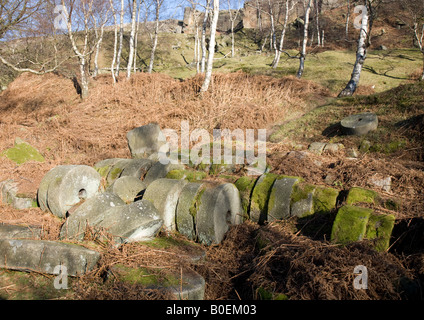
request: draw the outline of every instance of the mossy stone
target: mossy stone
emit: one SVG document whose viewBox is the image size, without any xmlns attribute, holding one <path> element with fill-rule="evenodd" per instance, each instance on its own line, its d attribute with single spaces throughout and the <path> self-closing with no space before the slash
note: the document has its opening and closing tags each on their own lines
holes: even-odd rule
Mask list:
<svg viewBox="0 0 424 320">
<path fill-rule="evenodd" d="M 270 173 L 266 173 L 260 177 L 256 183 L 252 192 L 251 200 L 250 205 L 250 218 L 253 222 L 262 223 L 266 220 L 267 215 L 268 211 L 268 204 L 270 197 L 273 185 L 278 176 L 277 174 Z"/>
<path fill-rule="evenodd" d="M 184 179 L 190 182 L 200 181 L 206 178 L 208 173 L 204 172 L 185 170 L 171 170 L 166 176 L 167 179 L 183 180 Z"/>
<path fill-rule="evenodd" d="M 375 240 L 374 248 L 378 251 L 384 251 L 388 250 L 390 242 L 391 235 L 394 227 L 395 220 L 395 216 L 391 214 L 389 215 L 382 215 L 372 214 L 369 219 L 366 232 L 366 238 L 370 240 Z"/>
<path fill-rule="evenodd" d="M 4 151 L 3 155 L 17 164 L 20 165 L 30 161 L 44 162 L 45 160 L 39 151 L 27 143 L 22 140 L 18 138 L 15 141 L 14 147 Z"/>
<path fill-rule="evenodd" d="M 253 189 L 258 178 L 249 176 L 243 176 L 235 182 L 235 185 L 238 189 L 240 193 L 241 200 L 243 212 L 245 220 L 249 218 L 250 212 L 250 200 L 252 192 Z"/>
<path fill-rule="evenodd" d="M 346 201 L 347 206 L 348 205 L 354 205 L 360 203 L 364 203 L 375 204 L 379 197 L 378 193 L 372 190 L 365 189 L 357 187 L 352 187 L 349 191 Z"/>
<path fill-rule="evenodd" d="M 347 205 L 339 209 L 333 225 L 331 236 L 331 241 L 337 243 L 344 244 L 348 244 L 348 243 L 362 240 L 366 237 L 368 221 L 373 211 L 367 208 L 363 208 Z"/>
<path fill-rule="evenodd" d="M 314 211 L 314 213 L 328 213 L 330 212 L 336 207 L 337 199 L 339 195 L 339 191 L 335 189 L 331 188 L 317 187 L 315 190 L 313 201 Z"/>
</svg>

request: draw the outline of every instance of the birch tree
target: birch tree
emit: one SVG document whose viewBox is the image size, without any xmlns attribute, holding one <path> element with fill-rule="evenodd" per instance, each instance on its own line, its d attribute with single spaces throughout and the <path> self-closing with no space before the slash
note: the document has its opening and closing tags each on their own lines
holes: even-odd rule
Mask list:
<svg viewBox="0 0 424 320">
<path fill-rule="evenodd" d="M 297 1 L 289 0 L 285 0 L 284 19 L 284 21 L 282 29 L 279 43 L 278 47 L 275 51 L 275 54 L 274 59 L 271 65 L 273 69 L 277 68 L 280 60 L 282 49 L 283 51 L 284 42 L 287 28 L 289 16 L 289 12 L 294 9 L 295 4 L 296 5 Z M 289 6 L 290 1 L 291 2 L 291 6 Z"/>
<path fill-rule="evenodd" d="M 355 13 L 361 12 L 360 18 L 362 18 L 362 21 L 360 25 L 356 25 L 355 27 L 360 29 L 358 42 L 356 55 L 356 59 L 352 73 L 349 81 L 345 88 L 341 91 L 338 97 L 352 96 L 355 92 L 359 83 L 361 72 L 363 68 L 367 55 L 367 51 L 370 44 L 369 39 L 373 23 L 375 12 L 376 7 L 372 6 L 378 1 L 366 0 L 362 0 L 363 5 L 357 6 L 355 8 Z"/>
<path fill-rule="evenodd" d="M 127 78 L 130 78 L 133 66 L 134 59 L 135 43 L 136 26 L 137 16 L 137 5 L 138 1 L 136 0 L 132 0 L 131 22 L 131 30 L 129 44 L 129 55 L 127 65 Z"/>
<path fill-rule="evenodd" d="M 56 71 L 64 62 L 70 58 L 69 53 L 62 57 L 60 48 L 63 46 L 63 41 L 54 26 L 54 3 L 50 1 L 18 0 L 0 0 L 0 62 L 14 72 L 29 72 L 35 74 L 40 75 Z M 13 40 L 17 38 L 25 39 L 26 43 L 22 50 L 16 45 L 11 44 L 6 40 Z"/>
<path fill-rule="evenodd" d="M 199 92 L 206 92 L 209 88 L 210 83 L 211 81 L 213 65 L 215 51 L 216 39 L 216 32 L 219 15 L 219 0 L 213 0 L 212 21 L 210 28 L 210 32 L 209 51 L 206 69 L 205 78 L 201 88 Z"/>
<path fill-rule="evenodd" d="M 119 75 L 120 71 L 121 59 L 123 47 L 124 26 L 124 21 L 125 7 L 124 0 L 121 0 L 120 19 L 120 25 L 119 40 L 119 44 L 118 51 L 116 57 L 116 68 L 115 77 L 117 78 Z"/>
<path fill-rule="evenodd" d="M 78 59 L 79 65 L 80 76 L 81 98 L 84 99 L 88 96 L 89 92 L 88 83 L 89 82 L 88 77 L 87 63 L 89 55 L 93 53 L 99 41 L 93 41 L 91 34 L 91 30 L 94 24 L 92 20 L 93 8 L 94 0 L 82 0 L 78 2 L 75 0 L 71 0 L 68 2 L 69 10 L 64 0 L 62 0 L 63 13 L 66 18 L 66 24 L 68 31 L 68 36 L 73 50 Z M 74 30 L 74 24 L 78 22 L 82 23 L 82 30 Z M 106 24 L 107 18 L 106 16 L 102 21 L 102 25 Z M 80 34 L 82 34 L 82 38 L 78 42 L 76 38 Z"/>
<path fill-rule="evenodd" d="M 304 64 L 306 57 L 306 51 L 308 39 L 309 18 L 312 4 L 312 0 L 308 0 L 305 12 L 304 31 L 302 47 L 301 49 L 300 56 L 299 61 L 300 59 L 299 68 L 297 74 L 297 78 L 301 78 L 303 74 L 304 70 Z"/>
<path fill-rule="evenodd" d="M 230 30 L 232 43 L 231 52 L 231 57 L 234 57 L 235 55 L 235 35 L 234 31 L 235 27 L 235 21 L 236 23 L 238 17 L 240 14 L 241 5 L 240 4 L 240 0 L 237 0 L 235 12 L 234 13 L 231 9 L 231 1 L 229 0 L 227 0 L 228 7 L 230 20 Z"/>
<path fill-rule="evenodd" d="M 211 9 L 210 5 L 212 0 L 206 0 L 205 11 L 202 25 L 201 42 L 202 55 L 201 60 L 201 67 L 200 71 L 201 73 L 205 73 L 206 63 L 207 52 L 206 39 L 207 23 L 208 25 L 209 14 Z"/>
<path fill-rule="evenodd" d="M 152 42 L 152 47 L 149 66 L 148 73 L 152 73 L 154 65 L 156 49 L 157 49 L 158 41 L 160 17 L 160 13 L 164 0 L 155 0 L 154 4 L 155 12 L 155 24 L 153 37 Z"/>
</svg>

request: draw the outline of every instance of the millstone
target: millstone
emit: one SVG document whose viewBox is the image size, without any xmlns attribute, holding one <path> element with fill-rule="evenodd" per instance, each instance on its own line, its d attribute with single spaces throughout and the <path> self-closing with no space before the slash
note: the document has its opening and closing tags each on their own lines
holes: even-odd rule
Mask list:
<svg viewBox="0 0 424 320">
<path fill-rule="evenodd" d="M 151 183 L 147 188 L 144 194 L 143 199 L 151 201 L 158 211 L 161 217 L 164 221 L 164 228 L 169 231 L 176 231 L 176 210 L 179 197 L 184 187 L 188 183 L 186 180 L 160 179 Z"/>
<path fill-rule="evenodd" d="M 75 239 L 82 240 L 84 237 L 87 225 L 91 226 L 100 221 L 101 221 L 105 213 L 109 208 L 126 205 L 125 204 L 122 199 L 117 195 L 107 192 L 97 194 L 97 195 L 89 199 L 77 207 L 62 226 L 60 234 L 60 239 Z"/>
<path fill-rule="evenodd" d="M 37 240 L 41 238 L 41 234 L 42 232 L 41 227 L 33 226 L 22 226 L 12 225 L 0 224 L 0 239 L 37 239 Z"/>
<path fill-rule="evenodd" d="M 125 243 L 145 241 L 150 240 L 156 236 L 163 224 L 163 220 L 161 220 L 158 212 L 151 202 L 146 200 L 141 200 L 128 205 L 123 206 L 113 207 L 106 211 L 106 213 L 100 217 L 98 221 L 93 222 L 96 227 L 104 228 L 113 236 L 116 243 Z"/>
<path fill-rule="evenodd" d="M 191 240 L 196 240 L 195 223 L 195 219 L 197 214 L 199 202 L 198 199 L 203 189 L 203 183 L 188 183 L 183 189 L 180 195 L 178 202 L 176 214 L 177 231 Z"/>
<path fill-rule="evenodd" d="M 125 169 L 128 165 L 132 163 L 132 159 L 121 159 L 115 163 L 110 169 L 107 175 L 106 180 L 108 186 L 112 185 L 122 174 Z"/>
<path fill-rule="evenodd" d="M 33 271 L 50 274 L 55 274 L 55 268 L 58 266 L 65 266 L 68 276 L 74 276 L 81 275 L 93 269 L 100 257 L 100 253 L 74 244 L 70 244 L 52 241 L 30 240 L 19 240 L 5 239 L 0 241 L 0 268 L 6 268 L 14 270 L 29 271 Z"/>
<path fill-rule="evenodd" d="M 147 187 L 145 183 L 139 179 L 131 176 L 124 176 L 117 179 L 106 191 L 117 194 L 122 200 L 126 203 L 134 202 L 136 198 L 141 197 L 140 195 Z"/>
<path fill-rule="evenodd" d="M 272 188 L 271 194 L 269 199 L 268 208 L 268 215 L 267 220 L 270 222 L 277 220 L 286 219 L 291 216 L 291 198 L 293 190 L 294 185 L 299 182 L 299 179 L 297 178 L 284 177 L 284 178 L 276 180 Z"/>
<path fill-rule="evenodd" d="M 147 172 L 143 180 L 146 184 L 148 186 L 154 181 L 159 179 L 166 178 L 166 177 L 170 171 L 177 170 L 184 170 L 185 166 L 181 164 L 170 164 L 170 163 L 165 165 L 160 162 L 155 162 L 152 166 Z"/>
<path fill-rule="evenodd" d="M 131 176 L 139 179 L 143 179 L 146 174 L 150 168 L 151 168 L 154 163 L 154 161 L 147 159 L 134 159 L 126 165 L 120 176 L 121 177 L 127 176 Z"/>
<path fill-rule="evenodd" d="M 84 200 L 89 199 L 99 192 L 101 177 L 97 171 L 91 167 L 87 166 L 68 166 L 58 168 L 52 176 L 49 175 L 50 184 L 48 184 L 47 195 L 47 205 L 50 211 L 55 215 L 61 218 L 65 217 L 68 210 L 73 206 Z"/>
<path fill-rule="evenodd" d="M 346 118 L 341 121 L 341 126 L 344 133 L 348 135 L 364 135 L 371 131 L 376 130 L 378 126 L 378 117 L 373 113 L 362 113 L 360 114 L 353 115 Z"/>
<path fill-rule="evenodd" d="M 112 159 L 106 159 L 101 161 L 97 163 L 93 166 L 96 171 L 98 171 L 101 176 L 106 179 L 112 167 L 119 161 L 124 159 L 118 158 L 114 158 Z"/>
<path fill-rule="evenodd" d="M 223 239 L 230 226 L 242 223 L 243 217 L 240 195 L 238 190 L 235 185 L 229 183 L 216 186 L 212 185 L 210 187 L 206 188 L 199 200 L 200 204 L 196 217 L 196 224 L 197 234 L 199 242 L 208 245 L 215 244 L 219 244 Z"/>
</svg>

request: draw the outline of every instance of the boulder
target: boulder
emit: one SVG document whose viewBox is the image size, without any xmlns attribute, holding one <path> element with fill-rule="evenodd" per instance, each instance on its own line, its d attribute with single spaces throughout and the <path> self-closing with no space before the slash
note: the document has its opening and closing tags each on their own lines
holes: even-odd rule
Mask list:
<svg viewBox="0 0 424 320">
<path fill-rule="evenodd" d="M 204 184 L 207 186 L 199 198 L 199 208 L 196 215 L 196 226 L 198 241 L 203 244 L 207 245 L 218 244 L 222 241 L 230 226 L 236 225 L 242 223 L 242 210 L 240 196 L 238 189 L 234 185 L 229 183 L 217 185 L 214 182 L 209 184 Z"/>
<path fill-rule="evenodd" d="M 16 137 L 14 147 L 11 148 L 3 152 L 3 155 L 17 164 L 20 165 L 29 161 L 45 162 L 45 158 L 41 155 L 39 151 L 32 146 L 21 139 Z"/>
<path fill-rule="evenodd" d="M 168 231 L 176 231 L 176 210 L 179 197 L 184 187 L 188 183 L 186 180 L 160 179 L 152 182 L 147 188 L 143 196 L 143 199 L 151 201 L 158 211 L 161 219 L 164 221 L 164 228 Z"/>
<path fill-rule="evenodd" d="M 55 215 L 61 218 L 64 218 L 69 209 L 83 200 L 90 199 L 98 193 L 100 188 L 101 176 L 96 170 L 88 166 L 80 165 L 78 166 L 62 166 L 58 168 L 53 176 L 49 176 L 50 183 L 48 184 L 47 195 L 47 205 L 49 210 Z"/>
<path fill-rule="evenodd" d="M 169 146 L 166 140 L 165 136 L 161 130 L 158 124 L 149 124 L 134 129 L 127 133 L 127 138 L 129 147 L 131 154 L 133 158 L 146 158 L 156 160 L 158 159 L 158 154 L 161 148 L 166 148 L 162 151 L 167 152 L 169 151 Z"/>
<path fill-rule="evenodd" d="M 30 272 L 32 271 L 50 274 L 55 274 L 55 268 L 58 266 L 65 266 L 69 276 L 75 276 L 84 274 L 95 267 L 100 257 L 100 253 L 74 244 L 65 243 L 53 241 L 29 240 L 22 240 L 2 239 L 0 242 L 0 267 L 15 270 L 26 271 Z"/>
</svg>

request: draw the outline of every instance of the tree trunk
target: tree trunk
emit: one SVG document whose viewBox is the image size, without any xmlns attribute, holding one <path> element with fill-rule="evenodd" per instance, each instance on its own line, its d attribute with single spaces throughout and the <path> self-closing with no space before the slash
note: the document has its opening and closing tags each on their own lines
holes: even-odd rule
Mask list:
<svg viewBox="0 0 424 320">
<path fill-rule="evenodd" d="M 368 32 L 368 25 L 370 14 L 367 9 L 365 12 L 362 12 L 362 22 L 360 34 L 358 42 L 357 52 L 356 55 L 356 59 L 350 81 L 348 83 L 346 87 L 339 93 L 338 97 L 352 96 L 355 92 L 357 88 L 360 79 L 360 75 L 366 58 L 367 52 L 368 40 L 367 42 Z M 365 2 L 365 5 L 367 5 L 367 0 L 363 2 Z"/>
<path fill-rule="evenodd" d="M 319 0 L 315 0 L 315 2 L 316 22 L 317 40 L 317 45 L 320 46 L 321 46 L 320 30 L 319 23 Z"/>
<path fill-rule="evenodd" d="M 120 32 L 119 47 L 117 55 L 116 69 L 116 73 L 115 74 L 118 78 L 120 71 L 121 58 L 123 46 L 123 40 L 124 26 L 123 28 L 124 22 L 124 0 L 121 0 L 121 4 L 120 23 Z"/>
<path fill-rule="evenodd" d="M 201 68 L 201 73 L 203 73 L 205 72 L 206 60 L 206 54 L 207 50 L 206 45 L 206 35 L 207 23 L 209 15 L 211 0 L 206 0 L 206 6 L 204 18 L 202 28 L 202 34 L 201 43 L 202 49 Z"/>
<path fill-rule="evenodd" d="M 234 29 L 234 25 L 235 21 L 233 19 L 231 22 L 231 36 L 232 44 L 231 53 L 231 57 L 234 58 L 235 56 L 235 40 Z"/>
<path fill-rule="evenodd" d="M 131 73 L 133 66 L 134 57 L 135 41 L 136 26 L 137 6 L 137 0 L 133 0 L 133 5 L 131 17 L 131 31 L 129 45 L 129 54 L 127 66 L 127 78 L 131 78 Z"/>
<path fill-rule="evenodd" d="M 350 12 L 350 0 L 347 0 L 347 12 L 346 16 L 345 33 L 345 37 L 347 41 L 349 38 L 349 28 Z"/>
<path fill-rule="evenodd" d="M 312 0 L 308 0 L 308 3 L 305 14 L 304 29 L 304 33 L 302 49 L 300 55 L 300 61 L 299 68 L 297 74 L 297 78 L 301 78 L 303 74 L 304 68 L 304 63 L 306 56 L 306 50 L 308 38 L 309 17 L 312 3 Z"/>
<path fill-rule="evenodd" d="M 211 81 L 213 65 L 215 51 L 216 39 L 215 41 L 216 35 L 216 30 L 218 21 L 219 13 L 219 0 L 213 0 L 213 16 L 212 23 L 210 29 L 210 33 L 209 52 L 206 71 L 205 78 L 204 82 L 200 90 L 200 92 L 206 92 L 209 88 L 210 83 Z"/>
<path fill-rule="evenodd" d="M 113 16 L 114 20 L 114 26 L 115 24 L 114 31 L 114 43 L 113 56 L 111 66 L 111 73 L 114 85 L 116 82 L 115 71 L 115 67 L 117 56 L 118 33 L 118 26 L 117 21 L 116 12 L 113 6 L 113 0 L 110 0 L 110 3 Z"/>
<path fill-rule="evenodd" d="M 276 69 L 278 66 L 281 55 L 281 52 L 283 48 L 286 31 L 287 27 L 289 10 L 289 0 L 286 0 L 285 7 L 285 18 L 283 27 L 282 31 L 279 46 L 277 51 L 276 49 L 276 52 L 273 63 L 272 64 L 272 68 Z"/>
<path fill-rule="evenodd" d="M 133 72 L 136 73 L 137 71 L 137 63 L 138 45 L 138 40 L 140 21 L 141 3 L 138 4 L 137 14 L 136 31 L 135 35 L 134 54 Z"/>
<path fill-rule="evenodd" d="M 88 79 L 86 69 L 86 61 L 85 57 L 81 57 L 80 60 L 79 66 L 80 68 L 80 72 L 81 86 L 80 84 L 81 90 L 81 98 L 84 99 L 88 97 L 89 93 L 88 83 Z"/>
<path fill-rule="evenodd" d="M 148 72 L 148 73 L 152 73 L 154 65 L 155 53 L 157 46 L 158 41 L 159 25 L 159 16 L 161 4 L 161 0 L 156 0 L 156 8 L 155 27 L 154 33 L 153 44 L 151 54 L 149 67 Z"/>
</svg>

